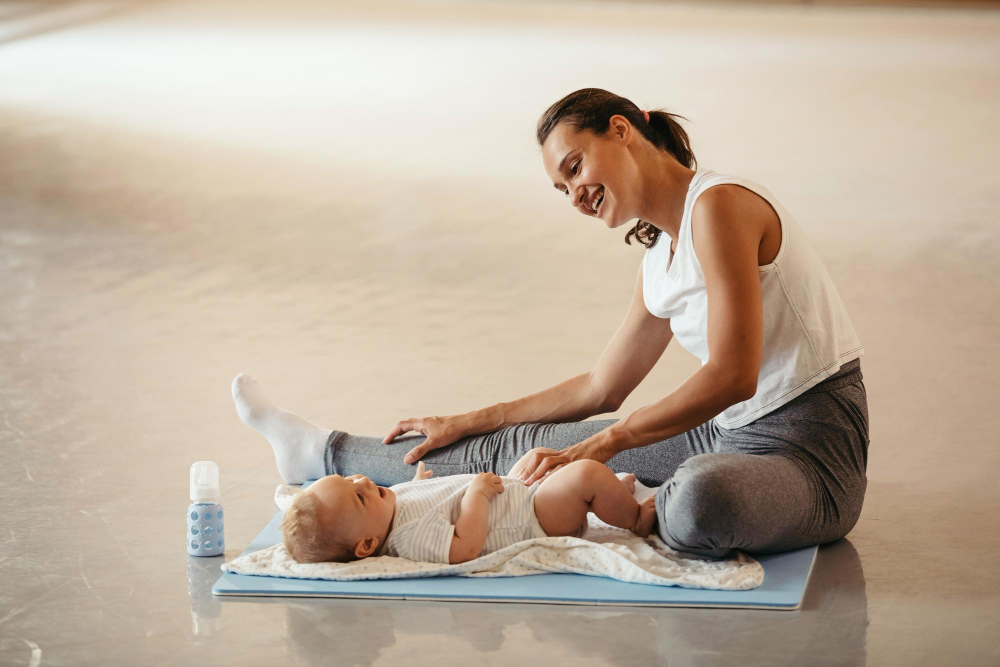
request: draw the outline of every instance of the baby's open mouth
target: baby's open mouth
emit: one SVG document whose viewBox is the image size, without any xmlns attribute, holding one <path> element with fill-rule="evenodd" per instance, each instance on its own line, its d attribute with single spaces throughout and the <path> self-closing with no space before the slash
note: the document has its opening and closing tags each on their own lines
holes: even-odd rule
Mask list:
<svg viewBox="0 0 1000 667">
<path fill-rule="evenodd" d="M 378 489 L 380 497 L 384 498 L 385 496 L 385 489 L 382 487 L 378 487 Z"/>
</svg>

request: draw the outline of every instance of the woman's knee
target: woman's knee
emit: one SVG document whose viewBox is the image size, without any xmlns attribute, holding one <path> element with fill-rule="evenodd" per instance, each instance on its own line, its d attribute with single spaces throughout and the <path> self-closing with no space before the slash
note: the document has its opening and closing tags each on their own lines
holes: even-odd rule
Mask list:
<svg viewBox="0 0 1000 667">
<path fill-rule="evenodd" d="M 856 525 L 860 518 L 863 503 L 864 491 L 863 486 L 860 494 L 846 499 L 839 504 L 835 516 L 835 520 L 829 522 L 828 527 L 816 542 L 821 543 L 832 542 L 847 536 Z"/>
<path fill-rule="evenodd" d="M 660 538 L 674 549 L 714 557 L 722 557 L 735 547 L 741 519 L 740 504 L 733 492 L 732 480 L 726 470 L 714 464 L 713 458 L 719 454 L 709 454 L 693 457 L 679 468 L 673 478 L 658 491 L 663 497 L 658 499 Z"/>
</svg>

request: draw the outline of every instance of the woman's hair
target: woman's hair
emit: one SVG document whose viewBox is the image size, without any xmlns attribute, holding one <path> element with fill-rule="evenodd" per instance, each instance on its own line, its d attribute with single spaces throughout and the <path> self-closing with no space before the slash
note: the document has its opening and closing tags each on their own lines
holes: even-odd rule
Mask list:
<svg viewBox="0 0 1000 667">
<path fill-rule="evenodd" d="M 577 131 L 589 130 L 600 136 L 609 130 L 611 116 L 622 115 L 648 140 L 656 147 L 669 153 L 682 164 L 691 169 L 697 169 L 697 162 L 691 149 L 688 135 L 675 118 L 686 118 L 660 110 L 650 110 L 648 123 L 641 110 L 630 100 L 599 88 L 584 88 L 571 93 L 550 106 L 539 119 L 536 132 L 540 147 L 559 123 L 567 122 Z M 658 228 L 640 219 L 635 226 L 625 237 L 625 243 L 630 244 L 630 238 L 633 234 L 647 248 L 653 245 L 662 231 Z"/>
<path fill-rule="evenodd" d="M 284 546 L 295 561 L 302 563 L 325 562 L 348 562 L 357 559 L 351 547 L 336 530 L 332 530 L 328 522 L 323 521 L 324 508 L 314 494 L 302 492 L 297 495 L 290 506 L 285 512 L 281 524 Z"/>
</svg>

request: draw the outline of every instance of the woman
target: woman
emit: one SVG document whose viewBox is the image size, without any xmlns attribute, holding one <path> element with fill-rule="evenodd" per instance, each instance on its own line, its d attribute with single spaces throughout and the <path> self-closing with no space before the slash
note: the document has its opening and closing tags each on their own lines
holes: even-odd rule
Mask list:
<svg viewBox="0 0 1000 667">
<path fill-rule="evenodd" d="M 461 415 L 401 420 L 383 440 L 316 428 L 287 413 L 259 408 L 256 428 L 269 436 L 286 480 L 363 473 L 385 486 L 412 478 L 411 465 L 422 460 L 439 475 L 486 471 L 505 474 L 529 451 L 520 476 L 529 484 L 578 459 L 605 461 L 615 472 L 635 472 L 643 484 L 659 486 L 655 501 L 659 535 L 672 548 L 712 558 L 724 557 L 734 547 L 751 553 L 777 552 L 831 541 L 846 535 L 858 520 L 866 487 L 868 413 L 859 360 L 864 351 L 828 274 L 789 212 L 765 189 L 752 181 L 698 168 L 686 134 L 671 113 L 644 111 L 628 100 L 601 89 L 581 89 L 554 103 L 539 120 L 537 136 L 547 174 L 575 208 L 615 229 L 639 218 L 624 240 L 634 237 L 646 247 L 628 314 L 592 370 L 536 394 Z M 653 367 L 674 336 L 703 366 L 674 391 L 620 420 L 580 421 L 616 410 Z M 402 460 L 381 444 L 403 443 L 412 446 Z M 270 406 L 257 388 L 252 401 Z M 412 430 L 424 435 L 399 437 Z"/>
</svg>

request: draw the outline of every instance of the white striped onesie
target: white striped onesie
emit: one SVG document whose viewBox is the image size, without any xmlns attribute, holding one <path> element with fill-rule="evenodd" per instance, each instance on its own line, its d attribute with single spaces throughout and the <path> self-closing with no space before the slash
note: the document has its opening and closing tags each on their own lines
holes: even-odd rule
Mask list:
<svg viewBox="0 0 1000 667">
<path fill-rule="evenodd" d="M 382 548 L 377 554 L 402 557 L 410 560 L 448 564 L 451 544 L 456 522 L 461 514 L 461 503 L 466 489 L 477 474 L 460 474 L 400 483 L 390 487 L 396 495 L 396 507 L 389 534 Z M 500 476 L 505 490 L 489 502 L 489 527 L 484 547 L 477 557 L 493 552 L 520 541 L 547 536 L 538 522 L 533 507 L 533 495 L 541 482 L 528 486 L 515 477 Z"/>
</svg>

